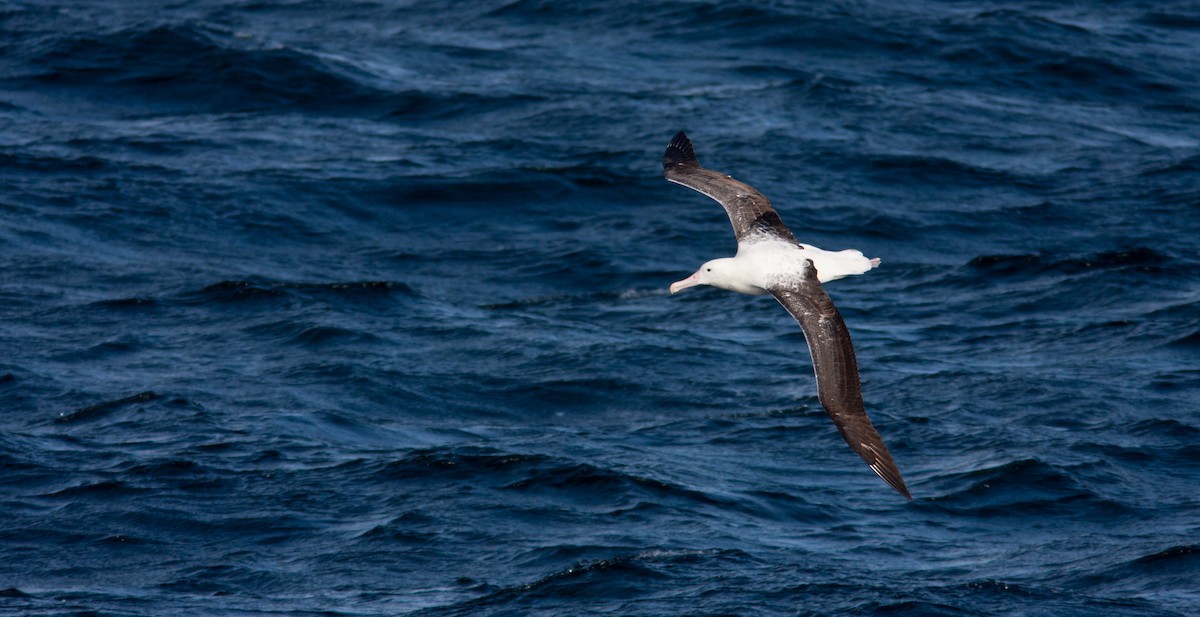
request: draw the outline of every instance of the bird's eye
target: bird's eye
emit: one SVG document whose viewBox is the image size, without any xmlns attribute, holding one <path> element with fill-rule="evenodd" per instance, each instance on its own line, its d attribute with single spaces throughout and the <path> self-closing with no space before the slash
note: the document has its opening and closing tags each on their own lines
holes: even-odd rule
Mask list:
<svg viewBox="0 0 1200 617">
<path fill-rule="evenodd" d="M 711 268 L 707 268 L 709 269 L 706 269 L 707 272 L 711 272 Z"/>
</svg>

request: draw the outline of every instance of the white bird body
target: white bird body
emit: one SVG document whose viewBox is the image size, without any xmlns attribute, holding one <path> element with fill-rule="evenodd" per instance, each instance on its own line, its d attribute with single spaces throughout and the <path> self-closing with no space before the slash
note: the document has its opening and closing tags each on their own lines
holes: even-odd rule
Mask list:
<svg viewBox="0 0 1200 617">
<path fill-rule="evenodd" d="M 767 295 L 773 289 L 800 279 L 810 260 L 816 269 L 819 282 L 824 283 L 853 275 L 863 274 L 879 264 L 879 259 L 868 259 L 858 250 L 827 251 L 816 247 L 772 238 L 762 238 L 740 242 L 735 257 L 711 260 L 703 265 L 690 277 L 671 285 L 671 294 L 695 285 L 708 285 L 735 292 L 752 295 Z"/>
</svg>

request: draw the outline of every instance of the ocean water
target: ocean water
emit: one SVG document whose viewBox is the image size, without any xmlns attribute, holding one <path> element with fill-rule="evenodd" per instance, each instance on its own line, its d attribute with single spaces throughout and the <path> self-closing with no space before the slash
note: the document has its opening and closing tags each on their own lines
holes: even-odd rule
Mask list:
<svg viewBox="0 0 1200 617">
<path fill-rule="evenodd" d="M 1200 8 L 1193 2 L 1062 3 L 978 1 L 714 2 L 192 0 L 188 2 L 0 1 L 0 613 L 16 615 L 928 615 L 1200 615 Z M 687 130 L 703 163 L 759 187 L 802 241 L 882 258 L 881 268 L 827 285 L 855 338 L 867 406 L 915 496 L 901 499 L 847 448 L 819 405 L 801 332 L 776 302 L 706 288 L 670 297 L 666 286 L 735 247 L 719 205 L 661 178 L 662 149 L 677 130 Z"/>
</svg>

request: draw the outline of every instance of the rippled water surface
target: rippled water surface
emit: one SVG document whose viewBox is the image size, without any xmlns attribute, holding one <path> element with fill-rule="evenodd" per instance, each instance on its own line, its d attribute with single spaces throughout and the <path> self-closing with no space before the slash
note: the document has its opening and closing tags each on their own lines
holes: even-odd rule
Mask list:
<svg viewBox="0 0 1200 617">
<path fill-rule="evenodd" d="M 884 2 L 318 2 L 285 0 L 157 2 L 0 1 L 0 612 L 25 615 L 1195 615 L 1200 607 L 1200 14 L 1194 3 Z M 704 289 L 669 297 L 667 285 L 735 247 L 719 205 L 661 179 L 661 151 L 677 130 L 688 130 L 702 162 L 761 188 L 802 241 L 882 257 L 881 268 L 827 285 L 855 337 L 868 409 L 910 484 L 911 503 L 891 491 L 847 448 L 819 405 L 801 332 L 773 300 Z"/>
</svg>

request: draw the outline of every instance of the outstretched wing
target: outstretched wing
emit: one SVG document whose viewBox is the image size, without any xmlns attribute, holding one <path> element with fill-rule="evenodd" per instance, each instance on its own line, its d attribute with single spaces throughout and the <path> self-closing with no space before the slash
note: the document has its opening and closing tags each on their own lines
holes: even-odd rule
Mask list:
<svg viewBox="0 0 1200 617">
<path fill-rule="evenodd" d="M 727 175 L 701 167 L 695 155 L 690 141 L 684 132 L 680 130 L 669 143 L 663 158 L 664 175 L 667 180 L 690 188 L 715 200 L 724 207 L 732 224 L 736 239 L 739 243 L 758 234 L 768 234 L 794 243 L 796 239 L 780 218 L 768 199 L 754 188 Z"/>
<path fill-rule="evenodd" d="M 817 272 L 811 260 L 807 260 L 801 279 L 771 290 L 772 295 L 787 309 L 800 325 L 808 345 L 816 378 L 819 400 L 847 443 L 881 478 L 907 498 L 911 496 L 899 471 L 882 438 L 870 421 L 865 411 L 855 353 L 848 330 L 839 312 L 817 278 Z"/>
</svg>

